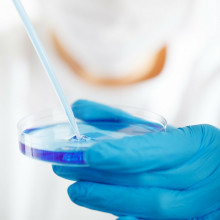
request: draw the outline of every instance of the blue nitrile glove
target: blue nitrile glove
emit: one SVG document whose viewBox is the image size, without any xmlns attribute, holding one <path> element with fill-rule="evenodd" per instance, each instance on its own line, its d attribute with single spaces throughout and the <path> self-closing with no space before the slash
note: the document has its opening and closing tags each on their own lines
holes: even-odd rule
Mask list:
<svg viewBox="0 0 220 220">
<path fill-rule="evenodd" d="M 55 173 L 60 176 L 72 180 L 77 180 L 79 181 L 69 187 L 68 192 L 71 199 L 76 204 L 93 209 L 111 213 L 118 216 L 135 216 L 133 217 L 120 217 L 119 219 L 157 219 L 187 219 L 216 220 L 220 220 L 220 130 L 210 125 L 197 125 L 177 129 L 173 128 L 166 132 L 152 133 L 141 136 L 128 137 L 121 139 L 104 141 L 94 145 L 87 151 L 85 155 L 90 167 L 86 168 L 78 168 L 59 166 L 53 167 Z M 117 110 L 96 103 L 85 101 L 79 101 L 72 107 L 75 111 L 78 105 L 82 109 L 75 115 L 79 118 L 87 121 L 104 120 L 123 120 L 123 111 L 116 116 Z M 85 104 L 87 108 L 83 108 Z"/>
</svg>

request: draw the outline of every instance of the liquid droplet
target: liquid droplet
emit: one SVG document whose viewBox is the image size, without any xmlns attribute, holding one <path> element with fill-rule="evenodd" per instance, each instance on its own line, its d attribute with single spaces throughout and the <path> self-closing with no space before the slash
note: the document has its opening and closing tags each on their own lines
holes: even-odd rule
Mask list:
<svg viewBox="0 0 220 220">
<path fill-rule="evenodd" d="M 69 141 L 76 142 L 88 142 L 86 141 L 90 140 L 90 138 L 84 135 L 81 135 L 80 138 L 76 138 L 78 137 L 75 135 L 69 139 Z"/>
</svg>

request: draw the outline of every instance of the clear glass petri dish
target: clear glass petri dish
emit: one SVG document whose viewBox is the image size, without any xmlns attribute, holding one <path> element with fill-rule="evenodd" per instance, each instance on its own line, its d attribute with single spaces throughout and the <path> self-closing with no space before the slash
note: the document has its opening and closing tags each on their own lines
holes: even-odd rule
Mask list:
<svg viewBox="0 0 220 220">
<path fill-rule="evenodd" d="M 74 137 L 65 114 L 61 111 L 53 110 L 41 112 L 27 116 L 19 121 L 18 126 L 19 145 L 22 153 L 27 156 L 32 158 L 59 165 L 72 166 L 88 166 L 84 158 L 84 152 L 90 147 L 98 142 L 113 139 L 117 139 L 129 136 L 140 135 L 146 135 L 153 132 L 164 132 L 166 129 L 167 123 L 166 119 L 159 115 L 142 109 L 130 107 L 120 107 L 120 110 L 116 114 L 111 117 L 111 120 L 98 117 L 97 120 L 87 121 L 76 119 L 81 136 L 81 140 L 77 140 L 75 136 Z"/>
</svg>

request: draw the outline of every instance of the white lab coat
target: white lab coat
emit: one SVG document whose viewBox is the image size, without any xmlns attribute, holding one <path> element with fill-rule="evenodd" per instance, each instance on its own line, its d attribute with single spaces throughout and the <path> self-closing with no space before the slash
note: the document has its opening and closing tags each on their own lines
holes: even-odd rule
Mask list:
<svg viewBox="0 0 220 220">
<path fill-rule="evenodd" d="M 16 124 L 19 119 L 27 114 L 59 106 L 59 103 L 42 67 L 23 29 L 19 28 L 0 37 L 0 95 L 1 99 L 0 116 L 0 180 L 0 219 L 9 220 L 71 220 L 76 219 L 111 220 L 116 218 L 112 215 L 94 211 L 77 206 L 70 201 L 67 194 L 67 188 L 72 182 L 59 178 L 52 172 L 51 165 L 25 157 L 19 152 L 16 134 Z M 53 46 L 47 33 L 41 25 L 38 30 L 45 46 L 58 77 L 70 102 L 83 98 L 110 104 L 137 106 L 163 115 L 171 125 L 180 126 L 203 123 L 208 123 L 220 127 L 220 43 L 218 38 L 193 35 L 186 31 L 176 36 L 168 46 L 168 51 L 166 64 L 161 74 L 153 79 L 132 85 L 120 87 L 103 87 L 89 84 L 76 76 L 60 58 Z"/>
</svg>

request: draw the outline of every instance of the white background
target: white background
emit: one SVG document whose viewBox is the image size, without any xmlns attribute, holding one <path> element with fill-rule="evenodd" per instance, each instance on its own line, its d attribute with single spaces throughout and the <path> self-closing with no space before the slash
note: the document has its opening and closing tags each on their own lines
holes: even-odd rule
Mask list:
<svg viewBox="0 0 220 220">
<path fill-rule="evenodd" d="M 12 0 L 0 0 L 0 32 L 3 32 L 9 30 L 15 26 L 21 24 L 21 21 L 20 21 L 15 8 L 14 7 Z M 32 20 L 37 20 L 40 15 L 39 4 L 40 6 L 39 0 L 22 0 L 23 5 L 24 3 L 25 8 L 27 11 Z"/>
<path fill-rule="evenodd" d="M 200 12 L 198 16 L 198 21 L 200 21 L 196 24 L 201 27 L 202 25 L 202 29 L 207 33 L 208 32 L 215 35 L 217 33 L 215 32 L 220 33 L 219 26 L 220 28 L 220 0 L 196 0 L 198 1 L 201 8 Z M 21 25 L 21 22 L 13 5 L 13 4 L 12 0 L 0 0 L 0 33 L 9 30 L 15 26 L 17 25 Z M 44 2 L 40 0 L 21 0 L 28 14 L 31 18 L 33 22 L 38 19 L 42 15 L 41 11 L 42 13 L 44 6 L 40 4 Z M 48 0 L 43 0 L 46 1 Z M 209 25 L 212 24 L 211 26 Z"/>
</svg>

